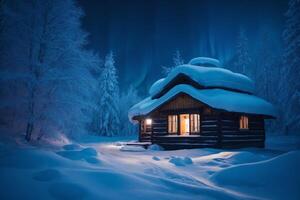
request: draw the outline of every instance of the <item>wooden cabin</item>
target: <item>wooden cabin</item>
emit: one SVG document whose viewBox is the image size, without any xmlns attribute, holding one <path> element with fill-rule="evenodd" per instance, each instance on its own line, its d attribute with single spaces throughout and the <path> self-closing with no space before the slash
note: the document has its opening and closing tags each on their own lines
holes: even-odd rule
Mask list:
<svg viewBox="0 0 300 200">
<path fill-rule="evenodd" d="M 150 89 L 150 96 L 134 106 L 130 109 L 129 114 L 131 121 L 139 123 L 139 141 L 153 144 L 157 144 L 167 149 L 199 148 L 203 147 L 222 148 L 264 147 L 265 141 L 265 134 L 264 119 L 276 118 L 276 112 L 272 105 L 264 100 L 253 95 L 254 85 L 252 81 L 246 76 L 232 72 L 221 67 L 218 60 L 207 58 L 197 58 L 190 61 L 188 65 L 179 66 L 172 70 L 167 77 L 154 83 Z"/>
</svg>

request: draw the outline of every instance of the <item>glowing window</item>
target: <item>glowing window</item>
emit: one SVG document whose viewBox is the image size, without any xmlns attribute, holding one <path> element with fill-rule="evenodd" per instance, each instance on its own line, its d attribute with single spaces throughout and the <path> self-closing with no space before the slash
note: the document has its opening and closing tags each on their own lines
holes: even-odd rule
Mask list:
<svg viewBox="0 0 300 200">
<path fill-rule="evenodd" d="M 248 124 L 248 117 L 246 116 L 241 116 L 240 119 L 240 129 L 249 129 Z"/>
<path fill-rule="evenodd" d="M 171 133 L 177 133 L 178 131 L 178 119 L 177 115 L 169 115 L 168 118 L 168 132 Z"/>
<path fill-rule="evenodd" d="M 152 125 L 152 119 L 146 119 L 146 125 Z"/>
<path fill-rule="evenodd" d="M 194 133 L 200 132 L 200 115 L 198 114 L 192 114 L 190 115 L 190 119 L 191 123 L 190 124 L 191 128 L 191 132 Z"/>
</svg>

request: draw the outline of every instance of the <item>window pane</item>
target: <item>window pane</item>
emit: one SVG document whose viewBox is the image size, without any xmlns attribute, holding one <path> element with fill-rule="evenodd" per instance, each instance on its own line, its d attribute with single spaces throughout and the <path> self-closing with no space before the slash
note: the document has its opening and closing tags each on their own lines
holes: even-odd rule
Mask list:
<svg viewBox="0 0 300 200">
<path fill-rule="evenodd" d="M 240 129 L 248 129 L 248 117 L 246 116 L 241 116 L 240 119 Z"/>
<path fill-rule="evenodd" d="M 191 114 L 191 132 L 199 132 L 200 130 L 200 115 L 198 114 Z"/>
<path fill-rule="evenodd" d="M 168 132 L 171 133 L 177 133 L 177 125 L 178 127 L 177 120 L 177 115 L 169 115 L 168 118 Z"/>
<path fill-rule="evenodd" d="M 168 132 L 171 132 L 172 126 L 171 120 L 171 116 L 168 116 Z"/>
</svg>

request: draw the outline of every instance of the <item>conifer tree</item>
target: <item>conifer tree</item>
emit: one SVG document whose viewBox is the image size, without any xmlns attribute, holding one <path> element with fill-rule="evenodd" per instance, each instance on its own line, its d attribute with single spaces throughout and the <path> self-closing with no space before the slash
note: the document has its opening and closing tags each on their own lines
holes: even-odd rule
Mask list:
<svg viewBox="0 0 300 200">
<path fill-rule="evenodd" d="M 241 28 L 239 32 L 236 49 L 236 53 L 237 59 L 235 63 L 234 62 L 235 67 L 235 71 L 236 71 L 243 74 L 248 74 L 251 61 L 249 54 L 248 39 L 246 35 L 245 30 Z"/>
<path fill-rule="evenodd" d="M 119 110 L 119 89 L 117 77 L 117 72 L 114 64 L 115 64 L 113 52 L 109 52 L 111 53 L 107 54 L 105 59 L 104 64 L 100 78 L 100 89 L 101 93 L 100 104 L 100 109 L 101 109 L 99 118 L 100 122 L 100 127 L 99 134 L 105 136 L 113 136 L 118 134 L 119 129 L 120 125 Z"/>
<path fill-rule="evenodd" d="M 173 56 L 173 66 L 169 67 L 163 67 L 162 66 L 164 75 L 168 75 L 171 71 L 171 70 L 180 65 L 183 65 L 184 63 L 184 61 L 179 50 L 176 50 Z"/>
<path fill-rule="evenodd" d="M 288 5 L 288 9 L 285 14 L 286 18 L 285 28 L 283 32 L 284 48 L 283 60 L 284 66 L 281 70 L 282 77 L 280 87 L 281 91 L 282 99 L 281 103 L 285 109 L 285 131 L 288 132 L 295 130 L 295 131 L 300 129 L 300 115 L 299 117 L 300 109 L 300 60 L 300 0 L 290 0 Z"/>
</svg>

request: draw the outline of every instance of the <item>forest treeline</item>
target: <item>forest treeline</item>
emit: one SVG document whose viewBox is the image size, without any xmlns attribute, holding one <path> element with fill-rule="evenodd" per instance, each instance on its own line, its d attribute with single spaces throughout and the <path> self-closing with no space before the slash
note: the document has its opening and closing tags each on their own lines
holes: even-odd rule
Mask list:
<svg viewBox="0 0 300 200">
<path fill-rule="evenodd" d="M 0 126 L 2 131 L 16 136 L 23 135 L 28 140 L 37 140 L 65 135 L 71 138 L 78 138 L 86 134 L 92 134 L 105 136 L 128 135 L 136 134 L 138 128 L 129 122 L 127 112 L 130 107 L 141 99 L 136 88 L 130 86 L 124 91 L 120 91 L 117 71 L 114 52 L 107 52 L 106 56 L 102 58 L 98 53 L 86 48 L 88 41 L 88 33 L 82 29 L 81 20 L 84 14 L 77 2 L 73 0 L 30 0 L 26 1 L 10 0 L 0 0 L 0 63 L 1 69 L 0 84 Z M 244 73 L 254 80 L 257 88 L 256 93 L 275 104 L 279 111 L 279 118 L 275 122 L 268 122 L 270 131 L 290 133 L 300 130 L 300 27 L 300 17 L 299 1 L 291 0 L 286 14 L 286 24 L 282 34 L 282 51 L 271 51 L 274 42 L 267 31 L 263 33 L 256 50 L 249 52 L 249 41 L 245 29 L 241 28 L 237 38 L 236 54 L 230 63 L 224 64 L 234 71 Z M 174 53 L 174 66 L 183 63 L 179 50 Z M 168 67 L 164 67 L 164 72 L 168 72 Z"/>
<path fill-rule="evenodd" d="M 285 13 L 281 13 L 285 16 L 285 25 L 282 31 L 282 35 L 281 40 L 274 39 L 269 29 L 261 29 L 259 40 L 251 41 L 250 42 L 246 27 L 241 25 L 237 37 L 234 51 L 235 53 L 232 59 L 225 63 L 223 63 L 224 67 L 232 71 L 244 74 L 251 78 L 255 84 L 255 94 L 274 104 L 278 112 L 278 119 L 266 121 L 266 128 L 268 133 L 283 134 L 300 134 L 300 1 L 296 0 L 290 0 L 288 3 L 288 9 Z M 176 50 L 173 57 L 174 66 L 166 67 L 162 67 L 163 73 L 167 73 L 178 64 L 186 63 L 182 57 L 180 50 Z"/>
<path fill-rule="evenodd" d="M 139 100 L 135 90 L 132 86 L 126 91 L 120 93 L 118 87 L 118 81 L 113 52 L 108 52 L 107 56 L 103 59 L 96 53 L 86 49 L 87 39 L 88 34 L 81 27 L 82 10 L 74 0 L 50 0 L 40 1 L 36 0 L 22 1 L 15 0 L 9 1 L 1 0 L 0 8 L 1 22 L 0 29 L 1 39 L 0 43 L 1 81 L 1 96 L 0 119 L 1 127 L 6 128 L 8 133 L 18 135 L 23 133 L 27 140 L 38 140 L 44 137 L 56 137 L 62 134 L 72 138 L 77 138 L 88 133 L 111 136 L 116 135 L 128 135 L 136 133 L 135 126 L 128 122 L 127 111 L 132 104 Z"/>
</svg>

